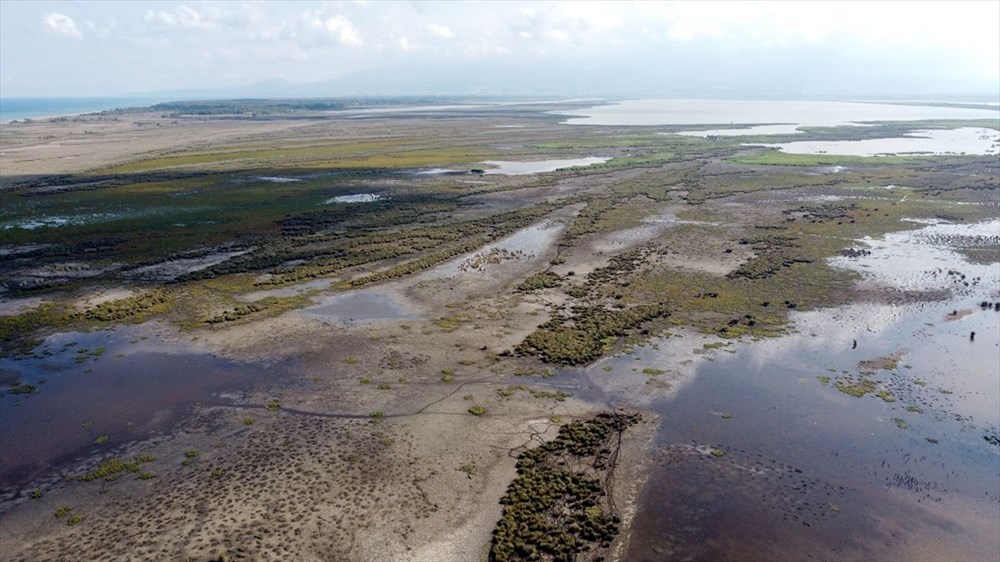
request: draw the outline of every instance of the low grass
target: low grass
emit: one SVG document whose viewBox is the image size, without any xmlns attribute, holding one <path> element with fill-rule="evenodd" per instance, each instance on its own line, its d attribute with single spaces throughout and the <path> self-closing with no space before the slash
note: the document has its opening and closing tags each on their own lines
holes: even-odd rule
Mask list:
<svg viewBox="0 0 1000 562">
<path fill-rule="evenodd" d="M 100 479 L 117 478 L 117 476 L 124 472 L 131 472 L 136 473 L 140 472 L 140 467 L 145 461 L 138 458 L 131 462 L 118 458 L 112 458 L 100 464 L 97 468 L 79 477 L 80 481 L 92 481 Z"/>
<path fill-rule="evenodd" d="M 787 153 L 774 149 L 757 154 L 734 157 L 729 160 L 739 164 L 752 165 L 782 166 L 857 166 L 902 165 L 923 164 L 946 159 L 950 161 L 955 159 L 964 158 L 971 160 L 979 157 L 971 156 L 966 157 L 951 155 L 926 155 L 922 156 L 910 155 L 876 156 L 869 157 L 861 156 L 823 154 L 801 154 Z"/>
<path fill-rule="evenodd" d="M 193 168 L 217 170 L 246 169 L 250 166 L 263 168 L 310 169 L 407 168 L 472 163 L 491 157 L 491 152 L 475 149 L 446 147 L 430 149 L 407 144 L 404 140 L 380 140 L 371 142 L 300 145 L 277 149 L 268 147 L 256 148 L 240 148 L 154 157 L 109 167 L 101 172 L 111 174 L 128 174 L 178 168 Z"/>
<path fill-rule="evenodd" d="M 859 398 L 874 392 L 877 387 L 877 382 L 869 378 L 863 376 L 857 379 L 850 377 L 838 377 L 834 382 L 834 387 L 841 392 Z"/>
</svg>

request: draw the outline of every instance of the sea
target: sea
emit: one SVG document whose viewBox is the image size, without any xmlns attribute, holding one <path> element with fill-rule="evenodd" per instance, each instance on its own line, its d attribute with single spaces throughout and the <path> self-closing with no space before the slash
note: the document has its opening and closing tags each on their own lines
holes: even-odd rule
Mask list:
<svg viewBox="0 0 1000 562">
<path fill-rule="evenodd" d="M 0 97 L 0 123 L 8 123 L 12 121 L 19 120 L 82 114 L 125 108 L 144 107 L 169 100 L 162 98 L 136 97 Z"/>
</svg>

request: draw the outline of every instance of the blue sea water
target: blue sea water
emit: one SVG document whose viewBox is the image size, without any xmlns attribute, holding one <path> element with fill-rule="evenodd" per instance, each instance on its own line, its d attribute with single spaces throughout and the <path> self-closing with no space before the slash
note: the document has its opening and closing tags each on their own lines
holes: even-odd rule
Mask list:
<svg viewBox="0 0 1000 562">
<path fill-rule="evenodd" d="M 144 107 L 168 100 L 164 99 L 129 97 L 0 97 L 0 123 L 7 123 L 14 120 L 33 119 L 56 116 L 73 115 L 125 108 L 136 107 Z"/>
</svg>

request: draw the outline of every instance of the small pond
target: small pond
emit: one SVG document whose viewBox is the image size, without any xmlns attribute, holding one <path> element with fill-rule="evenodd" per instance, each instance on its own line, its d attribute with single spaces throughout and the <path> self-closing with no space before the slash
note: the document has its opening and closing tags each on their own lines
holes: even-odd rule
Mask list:
<svg viewBox="0 0 1000 562">
<path fill-rule="evenodd" d="M 485 161 L 481 164 L 492 167 L 485 170 L 486 175 L 524 175 L 549 172 L 567 168 L 605 163 L 612 159 L 609 157 L 585 157 L 585 158 L 530 161 Z"/>
</svg>

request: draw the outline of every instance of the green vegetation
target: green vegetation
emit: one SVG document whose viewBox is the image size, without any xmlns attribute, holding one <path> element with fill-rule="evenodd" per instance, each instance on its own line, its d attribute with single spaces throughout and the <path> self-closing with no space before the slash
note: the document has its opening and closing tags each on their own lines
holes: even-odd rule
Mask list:
<svg viewBox="0 0 1000 562">
<path fill-rule="evenodd" d="M 109 436 L 105 434 L 106 435 L 101 435 L 97 437 L 94 441 L 95 444 L 102 444 L 106 443 L 109 439 Z"/>
<path fill-rule="evenodd" d="M 31 395 L 38 394 L 39 390 L 37 386 L 30 384 L 23 383 L 12 386 L 7 391 L 14 395 Z"/>
<path fill-rule="evenodd" d="M 135 322 L 141 322 L 153 314 L 160 313 L 167 310 L 170 302 L 170 295 L 161 289 L 136 296 L 120 299 L 99 304 L 85 310 L 82 315 L 84 319 L 110 323 L 120 323 L 124 321 Z"/>
<path fill-rule="evenodd" d="M 242 419 L 242 421 L 243 425 L 247 426 L 251 426 L 255 423 L 255 419 L 253 417 L 247 416 Z"/>
<path fill-rule="evenodd" d="M 519 367 L 514 370 L 513 374 L 516 376 L 532 376 L 536 375 L 543 378 L 547 378 L 555 376 L 555 372 L 554 369 L 548 368 L 529 368 Z"/>
<path fill-rule="evenodd" d="M 628 309 L 612 310 L 596 307 L 574 307 L 571 315 L 557 317 L 544 324 L 526 338 L 517 348 L 518 353 L 536 355 L 544 361 L 570 365 L 578 365 L 588 363 L 600 357 L 604 346 L 603 339 L 620 337 L 650 320 L 666 315 L 668 308 L 663 304 L 657 305 L 639 305 Z"/>
<path fill-rule="evenodd" d="M 140 470 L 140 465 L 147 462 L 148 456 L 137 457 L 135 461 L 130 462 L 117 458 L 113 458 L 105 461 L 93 470 L 80 477 L 79 480 L 84 481 L 92 481 L 100 479 L 116 479 L 122 472 L 129 472 L 138 473 Z"/>
<path fill-rule="evenodd" d="M 546 391 L 531 389 L 527 389 L 530 395 L 535 398 L 548 399 L 552 399 L 559 402 L 565 401 L 566 397 L 567 398 L 573 395 L 563 391 Z"/>
<path fill-rule="evenodd" d="M 887 389 L 881 389 L 876 392 L 876 396 L 880 398 L 887 403 L 891 403 L 896 401 L 896 399 Z"/>
<path fill-rule="evenodd" d="M 506 398 L 512 396 L 518 391 L 527 392 L 534 398 L 549 399 L 553 399 L 560 402 L 571 396 L 571 394 L 563 391 L 550 391 L 531 389 L 524 385 L 508 385 L 510 386 L 497 388 L 496 392 L 499 397 Z"/>
<path fill-rule="evenodd" d="M 35 488 L 29 495 L 30 500 L 31 499 L 40 499 L 44 495 L 41 489 L 37 488 Z"/>
<path fill-rule="evenodd" d="M 484 407 L 476 405 L 469 408 L 468 410 L 472 415 L 477 416 L 481 416 L 485 414 L 486 410 Z"/>
<path fill-rule="evenodd" d="M 511 484 L 501 501 L 504 506 L 503 513 L 493 533 L 489 559 L 499 562 L 518 560 L 574 560 L 585 555 L 589 559 L 600 559 L 619 530 L 620 518 L 612 512 L 602 485 L 604 475 L 614 470 L 615 456 L 614 452 L 622 432 L 639 420 L 637 415 L 623 413 L 603 413 L 589 420 L 571 422 L 563 426 L 555 439 L 521 454 L 517 463 L 518 476 Z"/>
<path fill-rule="evenodd" d="M 547 288 L 556 288 L 562 285 L 563 279 L 562 277 L 552 272 L 544 271 L 531 276 L 517 286 L 517 291 L 526 292 Z"/>
<path fill-rule="evenodd" d="M 848 376 L 846 377 L 838 377 L 834 382 L 835 388 L 841 392 L 859 398 L 875 391 L 877 384 L 874 380 L 863 376 L 857 379 Z"/>
<path fill-rule="evenodd" d="M 496 391 L 497 395 L 501 397 L 509 397 L 514 395 L 517 390 L 526 390 L 526 388 L 523 384 L 516 387 L 514 386 L 509 386 L 505 388 L 497 388 Z"/>
<path fill-rule="evenodd" d="M 274 297 L 268 297 L 256 302 L 241 304 L 213 316 L 204 321 L 209 324 L 219 324 L 238 321 L 251 316 L 262 316 L 261 312 L 271 316 L 294 309 L 309 302 L 307 297 L 300 295 L 282 298 Z"/>
</svg>

